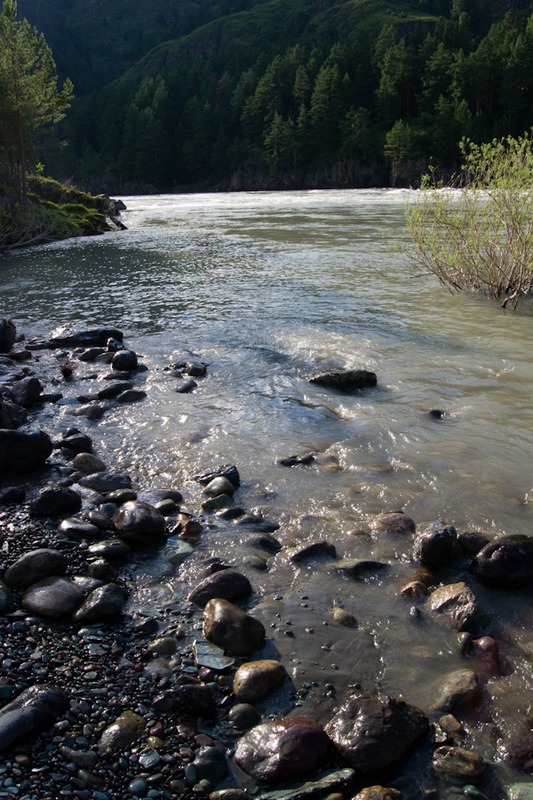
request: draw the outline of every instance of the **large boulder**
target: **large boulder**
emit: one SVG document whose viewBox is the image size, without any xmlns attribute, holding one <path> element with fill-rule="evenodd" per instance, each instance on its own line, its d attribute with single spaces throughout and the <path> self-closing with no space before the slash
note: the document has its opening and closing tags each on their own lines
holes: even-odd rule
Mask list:
<svg viewBox="0 0 533 800">
<path fill-rule="evenodd" d="M 257 726 L 246 733 L 238 742 L 234 757 L 235 763 L 245 772 L 261 783 L 272 784 L 304 778 L 312 775 L 320 769 L 324 762 L 330 747 L 329 740 L 321 725 L 314 720 L 306 717 L 294 717 L 278 720 L 272 720 Z"/>
<path fill-rule="evenodd" d="M 355 370 L 342 370 L 318 374 L 309 378 L 309 382 L 313 384 L 323 386 L 345 392 L 351 392 L 363 389 L 372 388 L 377 385 L 377 378 L 376 373 L 364 370 L 357 369 Z"/>
<path fill-rule="evenodd" d="M 0 474 L 17 473 L 26 473 L 43 466 L 46 460 L 52 452 L 53 446 L 50 438 L 44 431 L 26 432 L 8 429 L 0 429 Z"/>
<path fill-rule="evenodd" d="M 337 750 L 347 764 L 360 774 L 378 773 L 388 769 L 404 758 L 415 743 L 429 731 L 428 719 L 420 710 L 400 700 L 374 695 L 359 695 L 351 698 L 334 716 L 325 729 Z"/>
<path fill-rule="evenodd" d="M 69 708 L 69 699 L 63 691 L 55 687 L 43 685 L 34 685 L 24 691 L 11 702 L 0 710 L 0 751 L 5 749 L 22 737 L 37 733 L 50 727 Z"/>
<path fill-rule="evenodd" d="M 151 505 L 142 501 L 134 500 L 122 504 L 113 516 L 113 524 L 117 534 L 122 540 L 131 545 L 149 546 L 159 544 L 164 540 L 166 533 L 166 524 L 165 519 L 161 513 Z"/>
<path fill-rule="evenodd" d="M 264 644 L 265 629 L 262 623 L 227 600 L 220 598 L 212 598 L 207 604 L 204 609 L 203 629 L 205 638 L 210 642 L 229 651 L 235 655 L 249 655 Z"/>
<path fill-rule="evenodd" d="M 474 558 L 471 564 L 471 571 L 475 576 L 497 588 L 516 588 L 530 585 L 533 578 L 533 538 L 499 538 L 481 549 Z"/>
</svg>

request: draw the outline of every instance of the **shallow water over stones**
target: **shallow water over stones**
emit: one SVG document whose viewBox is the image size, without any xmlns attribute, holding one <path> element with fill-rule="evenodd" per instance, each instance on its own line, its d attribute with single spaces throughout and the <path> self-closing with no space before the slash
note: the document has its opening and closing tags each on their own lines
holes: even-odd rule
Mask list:
<svg viewBox="0 0 533 800">
<path fill-rule="evenodd" d="M 519 549 L 519 534 L 529 534 L 529 448 L 528 355 L 509 360 L 504 327 L 528 353 L 529 319 L 489 316 L 486 307 L 469 298 L 453 301 L 423 283 L 420 318 L 394 264 L 388 282 L 363 266 L 360 250 L 385 265 L 383 245 L 370 233 L 341 241 L 342 224 L 361 226 L 364 213 L 401 237 L 398 202 L 368 196 L 356 222 L 337 195 L 326 193 L 320 206 L 310 194 L 302 198 L 314 229 L 293 222 L 281 211 L 275 229 L 258 219 L 261 198 L 243 198 L 256 232 L 244 226 L 235 210 L 213 199 L 218 231 L 195 204 L 196 233 L 163 198 L 166 218 L 156 224 L 143 217 L 144 200 L 133 201 L 131 251 L 116 237 L 43 249 L 43 271 L 65 269 L 84 295 L 77 315 L 86 318 L 105 314 L 116 339 L 125 327 L 125 347 L 140 354 L 130 375 L 119 374 L 103 339 L 85 360 L 69 339 L 59 338 L 60 350 L 33 350 L 31 364 L 47 394 L 57 391 L 62 398 L 30 410 L 30 425 L 44 429 L 72 455 L 53 453 L 53 466 L 22 480 L 29 503 L 48 484 L 68 480 L 71 466 L 84 511 L 101 502 L 89 529 L 78 519 L 63 528 L 66 555 L 87 560 L 95 575 L 107 557 L 129 597 L 110 589 L 109 612 L 83 607 L 74 626 L 113 625 L 122 610 L 153 638 L 128 651 L 149 686 L 163 685 L 148 714 L 190 713 L 205 701 L 204 730 L 231 743 L 230 700 L 221 701 L 219 720 L 209 719 L 214 707 L 209 687 L 181 687 L 179 705 L 165 687 L 176 675 L 196 681 L 209 658 L 210 683 L 229 687 L 240 656 L 207 651 L 201 604 L 191 603 L 191 593 L 230 570 L 243 575 L 248 591 L 234 600 L 265 628 L 265 642 L 251 657 L 280 661 L 288 676 L 281 686 L 254 703 L 262 718 L 308 716 L 325 726 L 347 699 L 360 692 L 405 699 L 436 723 L 444 713 L 457 715 L 457 726 L 435 728 L 435 745 L 467 747 L 490 764 L 479 784 L 491 800 L 500 800 L 511 781 L 527 782 L 533 748 L 529 723 L 533 614 L 526 576 L 517 586 L 487 583 L 472 560 L 485 541 L 512 534 L 502 551 Z M 121 504 L 152 502 L 167 521 L 148 548 L 89 550 L 111 534 L 105 523 Z M 462 788 L 450 779 L 448 750 L 436 773 L 427 741 L 403 770 L 386 777 L 410 799 L 434 792 L 453 798 Z M 11 288 L 4 312 L 33 321 L 28 333 L 49 334 L 54 324 L 74 317 L 66 291 L 59 290 L 56 321 L 31 290 L 32 310 Z M 353 394 L 309 383 L 309 377 L 332 369 L 370 367 L 378 373 L 377 385 Z M 431 607 L 437 587 L 464 584 L 480 613 L 472 626 L 447 606 L 442 614 Z M 73 456 L 86 451 L 88 437 L 100 462 L 95 474 L 75 468 Z M 428 558 L 421 538 L 429 531 L 447 531 L 445 549 Z M 478 639 L 493 636 L 500 658 L 481 662 Z M 72 260 L 92 258 L 93 277 L 72 278 Z M 321 245 L 317 234 L 329 200 L 332 226 Z M 334 248 L 338 262 L 325 282 L 321 263 Z M 373 277 L 377 286 L 374 305 L 359 290 Z M 181 378 L 195 374 L 191 393 L 175 391 Z M 126 384 L 147 394 L 119 400 Z M 31 255 L 20 254 L 8 262 L 21 270 Z M 152 258 L 154 287 L 146 287 L 145 271 Z M 468 673 L 475 672 L 478 682 L 469 694 Z M 176 652 L 159 651 L 170 636 Z M 426 413 L 445 404 L 445 415 Z M 154 490 L 180 490 L 173 498 Z M 480 333 L 491 330 L 489 348 Z M 202 780 L 198 765 L 188 773 Z M 163 735 L 153 715 L 151 728 Z"/>
</svg>

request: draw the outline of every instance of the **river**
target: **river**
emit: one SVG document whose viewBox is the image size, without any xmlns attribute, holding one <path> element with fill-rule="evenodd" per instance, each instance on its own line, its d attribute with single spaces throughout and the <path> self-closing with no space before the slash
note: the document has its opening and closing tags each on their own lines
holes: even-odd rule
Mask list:
<svg viewBox="0 0 533 800">
<path fill-rule="evenodd" d="M 452 296 L 430 276 L 415 275 L 399 251 L 408 242 L 402 214 L 411 193 L 398 190 L 317 191 L 125 197 L 125 231 L 22 250 L 0 259 L 1 309 L 26 335 L 48 336 L 56 326 L 74 322 L 77 328 L 112 325 L 123 330 L 127 343 L 146 363 L 146 401 L 107 413 L 97 426 L 102 435 L 99 455 L 142 485 L 171 485 L 181 488 L 189 505 L 198 504 L 200 489 L 191 477 L 221 463 L 237 464 L 242 480 L 239 501 L 281 524 L 277 535 L 288 550 L 323 538 L 334 543 L 339 554 L 395 561 L 392 577 L 356 586 L 321 570 L 295 569 L 281 555 L 271 560 L 268 571 L 257 576 L 258 591 L 316 597 L 352 609 L 363 626 L 387 644 L 382 657 L 384 687 L 424 706 L 431 692 L 431 681 L 420 682 L 422 672 L 433 679 L 462 663 L 449 631 L 443 631 L 433 651 L 423 653 L 428 633 L 414 628 L 404 599 L 398 598 L 398 583 L 411 573 L 409 541 L 370 542 L 362 533 L 375 513 L 403 509 L 421 528 L 435 520 L 490 534 L 530 534 L 533 449 L 533 330 L 530 310 L 504 311 L 490 301 L 466 295 Z M 377 372 L 377 388 L 344 396 L 308 383 L 310 375 L 332 368 L 362 368 Z M 186 353 L 208 364 L 207 375 L 192 394 L 178 394 L 165 367 Z M 502 597 L 500 606 L 514 648 L 527 637 L 529 622 L 518 616 L 512 598 Z M 179 580 L 154 590 L 150 577 L 139 590 L 138 602 L 148 604 L 179 593 Z M 522 699 L 529 685 L 527 657 L 504 692 Z M 235 544 L 213 525 L 208 553 L 222 547 L 225 559 L 235 556 Z M 279 458 L 310 453 L 317 457 L 308 467 L 280 467 Z M 490 726 L 477 720 L 480 748 L 490 750 Z M 50 419 L 50 428 L 67 426 L 69 408 Z M 441 420 L 427 414 L 433 408 L 445 412 Z"/>
</svg>

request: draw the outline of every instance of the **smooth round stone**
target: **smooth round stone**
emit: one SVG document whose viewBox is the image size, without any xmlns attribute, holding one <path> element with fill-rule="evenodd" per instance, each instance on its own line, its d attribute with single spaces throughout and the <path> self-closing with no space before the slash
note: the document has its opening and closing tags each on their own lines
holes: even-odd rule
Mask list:
<svg viewBox="0 0 533 800">
<path fill-rule="evenodd" d="M 138 359 L 135 351 L 123 349 L 125 350 L 120 350 L 115 353 L 112 359 L 111 364 L 113 370 L 119 372 L 128 372 L 137 370 L 138 366 Z"/>
<path fill-rule="evenodd" d="M 477 577 L 497 588 L 515 588 L 525 586 L 530 586 L 533 578 L 533 539 L 529 538 L 512 539 L 507 537 L 492 542 L 481 549 L 473 559 L 470 570 Z"/>
<path fill-rule="evenodd" d="M 475 705 L 481 699 L 481 690 L 476 673 L 470 669 L 458 669 L 440 678 L 438 683 L 435 688 L 437 698 L 435 707 L 442 712 L 452 712 L 462 707 Z"/>
<path fill-rule="evenodd" d="M 131 553 L 131 549 L 126 542 L 119 539 L 104 539 L 89 546 L 87 551 L 89 555 L 101 557 L 108 559 L 119 558 L 123 558 L 127 556 Z"/>
<path fill-rule="evenodd" d="M 128 786 L 128 791 L 133 795 L 137 797 L 146 797 L 148 790 L 148 785 L 146 781 L 142 778 L 136 778 L 130 782 Z"/>
<path fill-rule="evenodd" d="M 52 575 L 60 575 L 66 572 L 68 564 L 66 557 L 58 551 L 50 548 L 40 548 L 24 554 L 11 566 L 5 571 L 4 580 L 7 586 L 14 588 L 22 588 Z"/>
<path fill-rule="evenodd" d="M 356 628 L 358 625 L 357 621 L 354 615 L 348 612 L 344 609 L 339 607 L 334 607 L 332 611 L 333 615 L 333 621 L 337 624 L 344 626 L 342 627 Z"/>
<path fill-rule="evenodd" d="M 74 614 L 74 620 L 83 624 L 89 624 L 95 622 L 115 622 L 120 619 L 122 612 L 122 608 L 126 598 L 126 593 L 123 587 L 117 584 L 112 583 L 108 583 L 94 589 L 88 596 Z"/>
<path fill-rule="evenodd" d="M 106 471 L 92 473 L 81 478 L 79 484 L 83 486 L 105 495 L 120 489 L 131 489 L 131 480 L 129 476 L 121 474 L 113 473 Z"/>
<path fill-rule="evenodd" d="M 219 598 L 230 601 L 238 600 L 248 597 L 252 594 L 252 587 L 247 577 L 240 573 L 229 569 L 224 569 L 210 575 L 198 584 L 191 592 L 188 597 L 189 601 L 203 608 L 208 601 L 214 598 Z"/>
<path fill-rule="evenodd" d="M 0 580 L 0 614 L 2 615 L 8 613 L 14 609 L 14 602 L 13 595 L 11 590 L 4 582 Z"/>
<path fill-rule="evenodd" d="M 84 519 L 77 517 L 69 517 L 69 518 L 62 520 L 58 527 L 59 531 L 69 537 L 95 539 L 100 535 L 100 528 Z"/>
<path fill-rule="evenodd" d="M 433 569 L 447 564 L 461 556 L 462 551 L 458 542 L 456 529 L 452 526 L 445 526 L 439 523 L 435 523 L 429 526 L 415 537 L 413 548 L 413 557 L 424 566 Z"/>
<path fill-rule="evenodd" d="M 266 659 L 248 662 L 240 665 L 235 674 L 233 684 L 233 691 L 237 699 L 241 702 L 251 703 L 259 699 L 280 686 L 287 676 L 286 668 L 278 661 Z"/>
<path fill-rule="evenodd" d="M 140 401 L 146 398 L 147 394 L 145 391 L 137 389 L 128 389 L 116 396 L 116 401 L 119 403 L 131 403 Z"/>
<path fill-rule="evenodd" d="M 126 710 L 118 717 L 114 723 L 106 728 L 99 739 L 98 748 L 101 752 L 111 752 L 119 750 L 124 750 L 134 741 L 145 732 L 146 725 L 144 717 L 130 710 Z"/>
<path fill-rule="evenodd" d="M 370 529 L 375 533 L 382 534 L 410 534 L 415 532 L 416 527 L 414 521 L 402 512 L 388 512 L 377 515 L 370 523 Z"/>
<path fill-rule="evenodd" d="M 238 729 L 242 731 L 247 730 L 260 722 L 261 716 L 259 712 L 251 705 L 247 703 L 239 703 L 233 706 L 228 715 L 229 721 Z"/>
<path fill-rule="evenodd" d="M 118 536 L 129 544 L 138 545 L 156 545 L 164 539 L 166 532 L 165 518 L 152 506 L 141 501 L 134 500 L 127 502 L 120 506 L 113 518 L 113 524 Z"/>
<path fill-rule="evenodd" d="M 38 497 L 31 505 L 31 514 L 35 516 L 42 516 L 53 517 L 73 514 L 80 510 L 82 505 L 82 501 L 80 495 L 70 488 L 57 486 L 45 489 L 40 492 Z"/>
<path fill-rule="evenodd" d="M 261 647 L 264 641 L 265 629 L 260 621 L 249 615 L 229 601 L 219 598 L 212 598 L 205 607 L 204 612 L 203 630 L 205 638 L 214 644 L 227 650 L 236 655 L 249 655 L 255 650 Z"/>
<path fill-rule="evenodd" d="M 232 482 L 227 478 L 223 476 L 217 476 L 206 485 L 203 491 L 208 497 L 215 497 L 221 495 L 229 495 L 231 498 L 236 490 Z"/>
<path fill-rule="evenodd" d="M 23 595 L 21 601 L 22 607 L 29 612 L 37 614 L 46 618 L 58 618 L 71 615 L 81 604 L 84 599 L 84 594 L 79 586 L 61 577 L 52 576 L 30 586 Z"/>
</svg>

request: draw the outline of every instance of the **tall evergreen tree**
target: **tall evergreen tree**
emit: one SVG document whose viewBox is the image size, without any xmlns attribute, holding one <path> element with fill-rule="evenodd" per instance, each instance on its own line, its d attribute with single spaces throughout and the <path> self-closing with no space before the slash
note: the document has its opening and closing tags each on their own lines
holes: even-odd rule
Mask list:
<svg viewBox="0 0 533 800">
<path fill-rule="evenodd" d="M 67 79 L 59 91 L 57 70 L 51 51 L 42 35 L 25 20 L 17 20 L 17 0 L 4 0 L 0 18 L 0 156 L 1 172 L 6 183 L 15 186 L 22 200 L 26 198 L 26 177 L 31 157 L 35 155 L 38 142 L 45 130 L 62 119 L 72 99 L 73 93 L 72 83 Z"/>
</svg>

